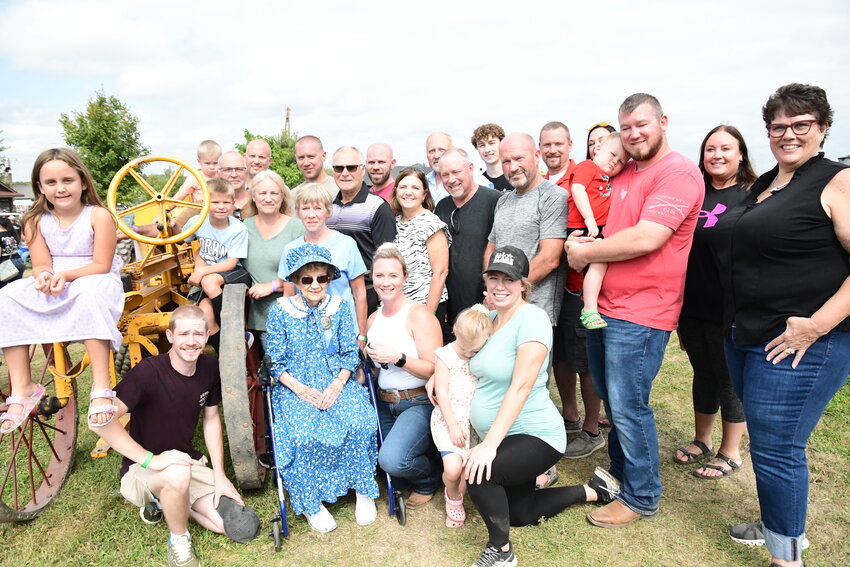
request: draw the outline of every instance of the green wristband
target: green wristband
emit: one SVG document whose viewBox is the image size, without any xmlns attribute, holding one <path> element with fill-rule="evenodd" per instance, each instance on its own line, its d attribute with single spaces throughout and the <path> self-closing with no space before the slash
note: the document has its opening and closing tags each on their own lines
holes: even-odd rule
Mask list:
<svg viewBox="0 0 850 567">
<path fill-rule="evenodd" d="M 154 455 L 151 451 L 149 451 L 145 459 L 141 464 L 141 467 L 146 469 L 149 465 Z"/>
</svg>

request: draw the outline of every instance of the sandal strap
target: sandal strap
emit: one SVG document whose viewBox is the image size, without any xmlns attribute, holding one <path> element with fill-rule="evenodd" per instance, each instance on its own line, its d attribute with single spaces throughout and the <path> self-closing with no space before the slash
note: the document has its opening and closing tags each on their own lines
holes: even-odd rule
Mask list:
<svg viewBox="0 0 850 567">
<path fill-rule="evenodd" d="M 88 411 L 88 416 L 101 413 L 112 414 L 116 413 L 118 411 L 118 407 L 113 404 L 106 404 L 102 405 L 97 405 L 99 406 L 90 405 Z"/>
<path fill-rule="evenodd" d="M 702 453 L 701 455 L 693 455 L 696 457 L 701 457 L 710 458 L 711 455 L 713 455 L 713 451 L 704 443 L 696 439 L 694 439 L 691 444 L 699 448 Z"/>
<path fill-rule="evenodd" d="M 5 403 L 7 406 L 12 405 L 21 405 L 23 406 L 30 405 L 34 406 L 46 393 L 46 391 L 42 385 L 38 385 L 36 392 L 30 396 L 25 397 L 17 396 L 9 396 L 5 399 Z"/>
<path fill-rule="evenodd" d="M 724 454 L 720 452 L 718 452 L 715 457 L 717 459 L 725 463 L 729 466 L 732 471 L 736 471 L 741 468 L 741 464 L 736 463 L 730 458 Z M 705 465 L 713 468 L 717 468 L 717 465 Z"/>
<path fill-rule="evenodd" d="M 114 399 L 116 395 L 115 391 L 111 389 L 104 389 L 102 390 L 92 390 L 90 394 L 90 400 L 98 398 Z"/>
</svg>

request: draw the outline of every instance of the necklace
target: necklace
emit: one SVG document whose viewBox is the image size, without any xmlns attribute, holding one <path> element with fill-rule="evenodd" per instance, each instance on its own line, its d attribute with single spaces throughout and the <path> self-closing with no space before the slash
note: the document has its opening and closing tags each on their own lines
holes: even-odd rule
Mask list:
<svg viewBox="0 0 850 567">
<path fill-rule="evenodd" d="M 772 195 L 776 193 L 785 187 L 791 182 L 789 180 L 788 182 L 778 185 L 776 185 L 768 190 L 769 194 Z"/>
</svg>

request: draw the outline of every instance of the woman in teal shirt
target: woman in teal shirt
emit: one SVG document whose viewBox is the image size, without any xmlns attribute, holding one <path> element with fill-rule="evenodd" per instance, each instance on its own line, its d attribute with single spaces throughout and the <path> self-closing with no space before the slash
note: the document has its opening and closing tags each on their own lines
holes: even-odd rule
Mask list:
<svg viewBox="0 0 850 567">
<path fill-rule="evenodd" d="M 546 386 L 553 329 L 545 312 L 527 301 L 530 290 L 528 259 L 522 251 L 509 245 L 494 251 L 484 276 L 488 300 L 493 307 L 494 332 L 488 342 L 470 362 L 470 370 L 480 378 L 471 409 L 470 420 L 482 441 L 469 452 L 464 466 L 470 495 L 488 529 L 489 539 L 475 566 L 516 566 L 516 558 L 509 540 L 509 527 L 536 524 L 544 517 L 549 519 L 574 503 L 596 501 L 607 504 L 619 490 L 618 482 L 598 468 L 588 485 L 551 488 L 535 491 L 535 478 L 559 461 L 566 448 L 566 435 L 562 418 L 551 400 Z"/>
</svg>

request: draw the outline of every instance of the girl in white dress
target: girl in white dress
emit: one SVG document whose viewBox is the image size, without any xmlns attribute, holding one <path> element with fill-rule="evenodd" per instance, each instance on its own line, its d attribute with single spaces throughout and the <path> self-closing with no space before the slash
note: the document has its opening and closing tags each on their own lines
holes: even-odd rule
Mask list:
<svg viewBox="0 0 850 567">
<path fill-rule="evenodd" d="M 453 528 L 461 527 L 465 520 L 463 501 L 466 490 L 466 483 L 463 477 L 463 458 L 470 449 L 470 431 L 469 413 L 478 378 L 469 371 L 469 361 L 485 344 L 492 332 L 493 328 L 488 309 L 479 303 L 459 313 L 453 328 L 456 340 L 435 350 L 435 361 L 434 388 L 437 405 L 431 415 L 431 431 L 435 444 L 442 455 L 444 470 L 442 479 L 445 485 L 446 526 Z"/>
<path fill-rule="evenodd" d="M 46 393 L 43 385 L 32 382 L 29 360 L 29 345 L 56 342 L 84 342 L 91 361 L 93 384 L 88 419 L 92 426 L 103 426 L 111 420 L 116 409 L 113 403 L 114 391 L 110 389 L 109 350 L 117 350 L 123 340 L 116 324 L 123 310 L 124 295 L 119 273 L 121 261 L 116 255 L 116 223 L 111 213 L 103 207 L 97 195 L 91 174 L 74 151 L 66 148 L 54 148 L 42 152 L 35 161 L 32 176 L 32 185 L 36 200 L 23 219 L 24 238 L 31 253 L 33 276 L 13 282 L 0 290 L 0 310 L 5 322 L 0 327 L 0 341 L 9 371 L 11 394 L 5 401 L 5 412 L 0 417 L 0 435 L 9 433 L 22 425 Z"/>
</svg>

